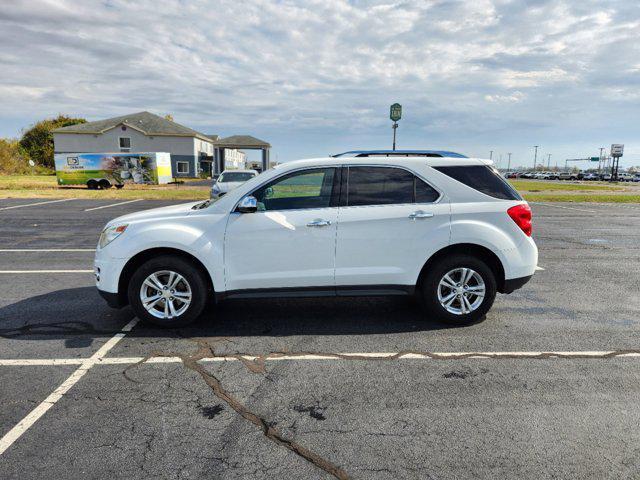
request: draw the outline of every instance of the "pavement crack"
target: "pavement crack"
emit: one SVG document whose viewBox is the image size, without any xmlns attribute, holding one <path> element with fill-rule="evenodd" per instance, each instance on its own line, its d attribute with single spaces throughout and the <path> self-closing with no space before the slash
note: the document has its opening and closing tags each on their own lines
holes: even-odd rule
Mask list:
<svg viewBox="0 0 640 480">
<path fill-rule="evenodd" d="M 243 418 L 256 426 L 262 431 L 263 435 L 275 443 L 287 449 L 336 478 L 340 480 L 347 480 L 351 478 L 343 469 L 316 453 L 296 442 L 286 438 L 276 427 L 276 422 L 271 422 L 250 410 L 233 395 L 224 388 L 220 380 L 199 362 L 205 358 L 217 357 L 213 347 L 209 342 L 198 339 L 193 339 L 199 346 L 198 350 L 192 355 L 173 352 L 153 352 L 138 362 L 129 366 L 123 371 L 123 375 L 132 382 L 140 383 L 128 375 L 129 371 L 134 368 L 154 357 L 173 357 L 180 358 L 183 366 L 199 375 L 216 396 Z M 243 362 L 251 372 L 258 373 L 264 371 L 264 359 Z M 238 353 L 238 359 L 243 356 Z"/>
</svg>

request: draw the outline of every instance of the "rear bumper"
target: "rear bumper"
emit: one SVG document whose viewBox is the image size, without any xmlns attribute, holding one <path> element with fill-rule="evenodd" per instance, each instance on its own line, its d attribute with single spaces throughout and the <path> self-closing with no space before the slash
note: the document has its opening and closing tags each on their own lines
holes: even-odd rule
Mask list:
<svg viewBox="0 0 640 480">
<path fill-rule="evenodd" d="M 531 279 L 533 275 L 528 276 L 510 279 L 506 279 L 503 287 L 500 291 L 500 293 L 509 294 L 525 285 Z"/>
<path fill-rule="evenodd" d="M 98 289 L 98 293 L 102 296 L 110 307 L 115 308 L 122 308 L 126 304 L 118 293 L 114 293 L 108 292 Z"/>
</svg>

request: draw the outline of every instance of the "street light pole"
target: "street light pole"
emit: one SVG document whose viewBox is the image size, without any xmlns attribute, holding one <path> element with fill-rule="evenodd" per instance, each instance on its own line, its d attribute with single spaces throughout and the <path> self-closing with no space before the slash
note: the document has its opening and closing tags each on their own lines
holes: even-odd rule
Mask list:
<svg viewBox="0 0 640 480">
<path fill-rule="evenodd" d="M 534 166 L 533 170 L 535 171 L 537 162 L 537 157 L 538 145 L 537 145 L 533 147 L 536 149 L 535 150 L 534 157 Z"/>
<path fill-rule="evenodd" d="M 393 125 L 393 149 L 395 152 L 396 148 L 396 131 L 398 127 L 398 126 L 397 122 L 394 122 Z"/>
<path fill-rule="evenodd" d="M 508 165 L 507 172 L 510 172 L 510 166 L 512 153 L 508 153 Z"/>
<path fill-rule="evenodd" d="M 547 154 L 548 156 L 548 161 L 547 168 L 549 171 L 550 167 L 550 162 L 551 154 Z"/>
<path fill-rule="evenodd" d="M 491 150 L 490 153 L 490 160 L 492 160 L 493 150 Z"/>
</svg>

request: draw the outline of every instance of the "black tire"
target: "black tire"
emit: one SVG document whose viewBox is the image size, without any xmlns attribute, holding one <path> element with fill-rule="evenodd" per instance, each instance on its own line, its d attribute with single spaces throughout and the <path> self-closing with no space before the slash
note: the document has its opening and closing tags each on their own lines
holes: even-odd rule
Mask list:
<svg viewBox="0 0 640 480">
<path fill-rule="evenodd" d="M 110 189 L 111 187 L 111 183 L 106 179 L 100 179 L 98 183 L 100 189 Z"/>
<path fill-rule="evenodd" d="M 115 185 L 116 189 L 122 189 L 124 186 L 124 184 L 117 184 Z"/>
<path fill-rule="evenodd" d="M 483 261 L 473 256 L 461 254 L 457 254 L 441 259 L 430 265 L 420 287 L 421 298 L 428 318 L 454 325 L 469 325 L 485 319 L 486 314 L 493 304 L 496 294 L 496 280 L 492 269 Z M 469 268 L 473 270 L 481 277 L 485 287 L 485 296 L 475 310 L 465 314 L 459 314 L 451 313 L 442 306 L 438 298 L 438 287 L 441 280 L 449 272 L 458 268 Z"/>
<path fill-rule="evenodd" d="M 165 328 L 173 328 L 185 326 L 196 320 L 204 310 L 210 293 L 203 273 L 189 261 L 182 258 L 164 255 L 148 260 L 137 269 L 130 279 L 127 292 L 130 305 L 137 317 L 146 322 Z M 159 318 L 151 314 L 143 305 L 140 296 L 140 292 L 144 281 L 151 274 L 166 270 L 178 273 L 186 280 L 191 290 L 191 302 L 184 312 L 177 316 L 169 319 Z M 163 306 L 166 300 L 161 300 Z"/>
<path fill-rule="evenodd" d="M 96 190 L 98 187 L 98 183 L 96 180 L 92 179 L 91 179 L 87 181 L 87 188 L 91 190 Z"/>
</svg>

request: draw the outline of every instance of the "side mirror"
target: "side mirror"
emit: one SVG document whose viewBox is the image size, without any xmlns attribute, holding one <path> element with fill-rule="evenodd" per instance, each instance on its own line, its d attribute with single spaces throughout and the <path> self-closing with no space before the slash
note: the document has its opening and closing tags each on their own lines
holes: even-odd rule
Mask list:
<svg viewBox="0 0 640 480">
<path fill-rule="evenodd" d="M 246 196 L 241 200 L 236 209 L 237 212 L 242 213 L 253 213 L 257 211 L 257 199 L 252 196 Z"/>
</svg>

